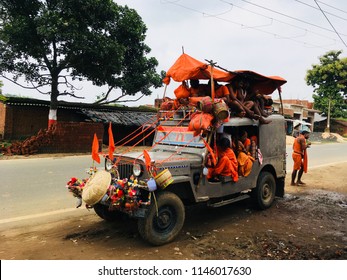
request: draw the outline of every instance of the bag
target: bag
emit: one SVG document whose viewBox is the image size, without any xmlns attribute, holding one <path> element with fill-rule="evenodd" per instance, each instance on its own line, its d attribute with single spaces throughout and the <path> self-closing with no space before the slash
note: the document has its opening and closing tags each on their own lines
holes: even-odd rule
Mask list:
<svg viewBox="0 0 347 280">
<path fill-rule="evenodd" d="M 194 136 L 198 135 L 203 131 L 209 130 L 212 124 L 212 121 L 214 117 L 210 114 L 206 113 L 195 113 L 192 117 L 188 127 L 188 131 L 195 131 Z"/>
<path fill-rule="evenodd" d="M 185 83 L 182 83 L 179 87 L 174 90 L 174 93 L 177 99 L 186 98 L 188 98 L 190 96 L 190 92 Z"/>
</svg>

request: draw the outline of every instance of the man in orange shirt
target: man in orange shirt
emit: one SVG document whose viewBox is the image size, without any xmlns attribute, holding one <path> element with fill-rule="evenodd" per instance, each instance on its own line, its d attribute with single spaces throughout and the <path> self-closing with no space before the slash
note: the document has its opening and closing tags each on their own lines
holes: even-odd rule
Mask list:
<svg viewBox="0 0 347 280">
<path fill-rule="evenodd" d="M 292 156 L 294 163 L 292 175 L 291 184 L 293 186 L 305 185 L 305 183 L 301 181 L 301 178 L 304 172 L 307 173 L 308 162 L 307 155 L 307 148 L 310 147 L 311 143 L 307 141 L 309 137 L 309 132 L 306 130 L 302 130 L 297 138 L 295 138 L 293 145 L 293 151 Z M 295 182 L 296 176 L 298 173 L 298 178 L 296 184 Z"/>
<path fill-rule="evenodd" d="M 214 181 L 218 180 L 218 176 L 230 176 L 232 177 L 234 182 L 238 182 L 238 165 L 237 160 L 235 154 L 231 148 L 231 143 L 229 139 L 225 137 L 224 137 L 219 140 L 218 151 L 218 161 L 216 166 L 212 168 L 209 168 L 207 178 Z"/>
</svg>

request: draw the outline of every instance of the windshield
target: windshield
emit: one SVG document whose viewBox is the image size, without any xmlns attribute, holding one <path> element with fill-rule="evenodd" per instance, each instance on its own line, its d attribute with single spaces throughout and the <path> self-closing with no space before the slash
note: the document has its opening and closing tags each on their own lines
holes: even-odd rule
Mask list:
<svg viewBox="0 0 347 280">
<path fill-rule="evenodd" d="M 181 127 L 163 126 L 159 126 L 157 129 L 156 135 L 154 141 L 155 144 L 160 144 L 175 145 L 193 147 L 201 147 L 201 148 L 205 147 L 205 146 L 200 136 L 201 135 L 195 136 L 194 135 L 194 131 L 188 131 L 188 127 Z"/>
</svg>

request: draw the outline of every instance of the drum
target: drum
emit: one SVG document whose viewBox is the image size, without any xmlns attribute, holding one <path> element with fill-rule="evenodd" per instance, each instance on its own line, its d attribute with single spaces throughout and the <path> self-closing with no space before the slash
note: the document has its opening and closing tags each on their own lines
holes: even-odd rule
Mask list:
<svg viewBox="0 0 347 280">
<path fill-rule="evenodd" d="M 154 178 L 156 183 L 158 187 L 163 189 L 165 188 L 173 182 L 173 179 L 171 174 L 169 170 L 167 169 L 165 169 L 162 171 Z"/>
<path fill-rule="evenodd" d="M 200 101 L 197 102 L 197 108 L 202 111 L 206 113 L 208 113 L 212 111 L 213 107 L 212 98 L 208 96 L 204 96 L 206 97 L 202 97 Z"/>
<path fill-rule="evenodd" d="M 229 116 L 229 109 L 227 104 L 223 101 L 224 102 L 218 102 L 213 104 L 213 112 L 217 119 L 222 120 L 227 119 Z"/>
</svg>

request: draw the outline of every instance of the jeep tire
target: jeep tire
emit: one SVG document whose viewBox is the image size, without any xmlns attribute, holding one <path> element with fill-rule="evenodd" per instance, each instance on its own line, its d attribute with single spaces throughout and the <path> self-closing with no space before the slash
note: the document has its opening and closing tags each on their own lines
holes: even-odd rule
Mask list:
<svg viewBox="0 0 347 280">
<path fill-rule="evenodd" d="M 276 191 L 276 183 L 274 177 L 271 173 L 267 172 L 261 172 L 261 173 L 258 178 L 256 187 L 253 191 L 252 193 L 254 201 L 256 205 L 259 209 L 265 209 L 270 208 L 274 200 Z"/>
<path fill-rule="evenodd" d="M 158 194 L 156 194 L 156 198 L 152 198 L 152 202 L 147 213 L 146 217 L 138 220 L 138 229 L 140 234 L 143 239 L 154 245 L 160 245 L 171 242 L 178 235 L 182 228 L 184 223 L 185 217 L 185 211 L 184 206 L 180 198 L 176 194 L 169 192 L 165 191 Z"/>
</svg>

